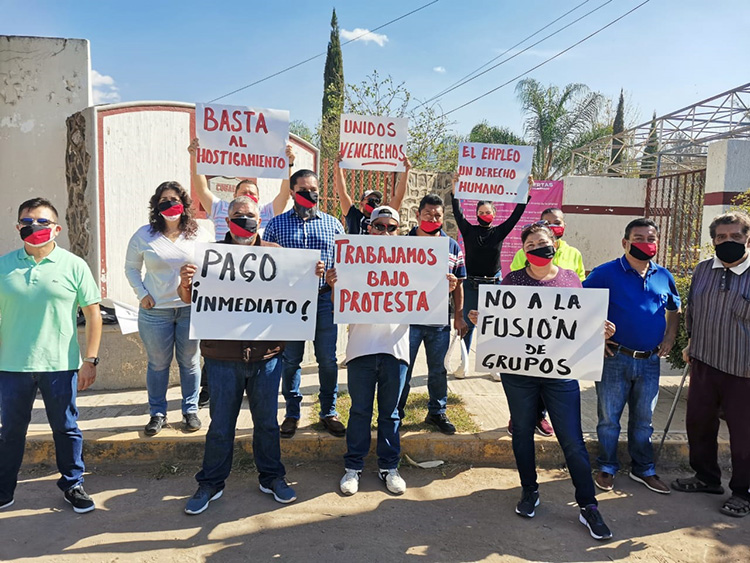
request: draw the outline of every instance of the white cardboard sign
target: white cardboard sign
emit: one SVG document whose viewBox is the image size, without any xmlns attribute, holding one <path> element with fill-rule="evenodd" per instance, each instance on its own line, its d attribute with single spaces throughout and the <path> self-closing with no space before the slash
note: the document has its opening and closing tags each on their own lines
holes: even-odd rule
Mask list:
<svg viewBox="0 0 750 563">
<path fill-rule="evenodd" d="M 340 122 L 340 140 L 339 151 L 343 156 L 340 167 L 346 169 L 401 172 L 405 170 L 403 160 L 406 156 L 406 152 L 408 132 L 408 118 L 396 118 L 377 116 L 366 116 L 351 114 L 342 114 Z"/>
<path fill-rule="evenodd" d="M 455 193 L 457 199 L 496 201 L 512 203 L 525 203 L 528 195 L 528 177 L 531 171 L 534 151 L 532 146 L 499 145 L 467 142 L 459 145 L 458 169 L 459 179 Z"/>
</svg>

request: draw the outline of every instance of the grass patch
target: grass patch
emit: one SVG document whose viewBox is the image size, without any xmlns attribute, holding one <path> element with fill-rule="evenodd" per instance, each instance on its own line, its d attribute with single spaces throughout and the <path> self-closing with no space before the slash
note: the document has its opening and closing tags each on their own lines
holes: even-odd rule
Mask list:
<svg viewBox="0 0 750 563">
<path fill-rule="evenodd" d="M 427 414 L 427 407 L 429 398 L 428 393 L 420 392 L 411 392 L 407 401 L 404 418 L 402 424 L 405 431 L 430 431 L 439 432 L 436 427 L 426 424 L 424 420 Z M 458 433 L 474 433 L 481 430 L 466 409 L 463 399 L 458 394 L 448 393 L 447 417 L 455 425 Z M 348 392 L 342 391 L 338 393 L 337 406 L 340 421 L 347 427 L 351 403 L 351 398 Z M 324 433 L 325 429 L 319 418 L 320 404 L 317 398 L 312 407 L 310 422 L 313 429 Z M 378 411 L 376 399 L 373 406 L 373 417 L 371 428 L 376 430 Z"/>
</svg>

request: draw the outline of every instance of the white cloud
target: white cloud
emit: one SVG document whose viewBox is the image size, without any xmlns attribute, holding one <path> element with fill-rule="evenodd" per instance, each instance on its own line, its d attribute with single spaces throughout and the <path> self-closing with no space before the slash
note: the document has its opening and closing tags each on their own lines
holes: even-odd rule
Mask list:
<svg viewBox="0 0 750 563">
<path fill-rule="evenodd" d="M 437 73 L 443 74 L 447 72 L 446 71 L 445 67 L 441 66 L 435 66 L 437 67 L 433 67 L 433 71 Z"/>
<path fill-rule="evenodd" d="M 340 36 L 346 40 L 353 40 L 359 38 L 358 40 L 365 43 L 372 42 L 376 43 L 378 46 L 383 47 L 388 40 L 388 37 L 384 34 L 380 34 L 368 31 L 368 29 L 356 28 L 350 31 L 345 29 L 340 29 Z"/>
<path fill-rule="evenodd" d="M 115 103 L 120 101 L 120 97 L 119 90 L 115 84 L 115 80 L 110 76 L 101 74 L 92 68 L 91 75 L 91 82 L 93 90 L 93 104 Z"/>
</svg>

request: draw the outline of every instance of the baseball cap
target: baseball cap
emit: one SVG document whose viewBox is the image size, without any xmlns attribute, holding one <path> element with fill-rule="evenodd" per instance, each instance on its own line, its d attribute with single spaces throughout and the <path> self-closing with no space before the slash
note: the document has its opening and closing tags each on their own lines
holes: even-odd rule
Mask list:
<svg viewBox="0 0 750 563">
<path fill-rule="evenodd" d="M 370 216 L 370 223 L 372 223 L 378 219 L 382 218 L 391 219 L 395 219 L 400 225 L 400 220 L 399 215 L 397 211 L 391 207 L 387 206 L 381 206 L 374 209 Z"/>
</svg>

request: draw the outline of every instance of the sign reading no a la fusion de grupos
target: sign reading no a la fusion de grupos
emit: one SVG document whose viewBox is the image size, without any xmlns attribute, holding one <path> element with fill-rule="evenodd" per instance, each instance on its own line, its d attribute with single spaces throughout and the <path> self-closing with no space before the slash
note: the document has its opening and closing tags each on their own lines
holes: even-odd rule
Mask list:
<svg viewBox="0 0 750 563">
<path fill-rule="evenodd" d="M 405 168 L 403 160 L 405 159 L 408 133 L 408 118 L 396 118 L 377 116 L 367 116 L 351 114 L 342 114 L 340 122 L 340 139 L 339 152 L 342 156 L 340 167 L 346 169 L 403 172 Z"/>
<path fill-rule="evenodd" d="M 338 324 L 427 324 L 444 325 L 449 323 L 448 301 L 449 283 L 447 279 L 448 267 L 448 237 L 430 237 L 339 235 L 335 241 L 335 264 L 337 276 L 334 299 L 334 321 Z"/>
<path fill-rule="evenodd" d="M 605 340 L 604 328 L 608 307 L 608 289 L 562 288 L 518 286 L 480 286 L 477 351 L 476 356 L 476 370 L 553 378 L 601 381 Z"/>
<path fill-rule="evenodd" d="M 483 200 L 513 203 L 525 203 L 528 195 L 528 177 L 531 171 L 534 150 L 533 146 L 520 146 L 477 143 L 461 143 L 459 147 L 458 168 L 459 178 L 455 193 L 456 199 Z"/>
<path fill-rule="evenodd" d="M 313 250 L 207 243 L 196 243 L 195 248 L 195 262 L 198 271 L 194 274 L 191 301 L 190 338 L 220 340 L 312 340 L 315 335 L 318 287 L 318 278 L 315 274 L 316 265 L 320 258 L 320 251 Z"/>
<path fill-rule="evenodd" d="M 289 174 L 288 162 L 285 152 L 289 136 L 289 112 L 284 110 L 262 109 L 240 106 L 231 106 L 211 104 L 196 104 L 195 114 L 197 135 L 201 146 L 197 151 L 197 173 L 205 175 L 252 178 L 288 179 Z"/>
</svg>

